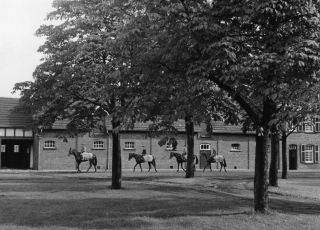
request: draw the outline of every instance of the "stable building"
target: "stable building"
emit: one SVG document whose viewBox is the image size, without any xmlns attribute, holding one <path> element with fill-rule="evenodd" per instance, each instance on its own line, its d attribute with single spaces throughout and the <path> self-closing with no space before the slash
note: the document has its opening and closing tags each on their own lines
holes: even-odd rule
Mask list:
<svg viewBox="0 0 320 230">
<path fill-rule="evenodd" d="M 63 120 L 56 121 L 50 128 L 42 129 L 33 126 L 32 115 L 24 113 L 19 107 L 19 99 L 13 98 L 0 98 L 0 143 L 1 147 L 0 168 L 5 169 L 61 170 L 75 170 L 75 161 L 73 156 L 67 156 L 70 148 L 80 151 L 84 145 L 88 152 L 92 152 L 97 156 L 98 162 L 97 168 L 101 170 L 109 170 L 112 166 L 112 148 L 111 125 L 107 121 L 107 132 L 96 130 L 89 132 L 72 132 L 67 129 L 67 121 Z M 212 122 L 212 133 L 207 132 L 204 124 L 194 126 L 195 133 L 194 153 L 200 159 L 196 169 L 203 169 L 206 164 L 206 156 L 213 154 L 219 154 L 225 156 L 227 163 L 227 168 L 253 170 L 255 162 L 255 137 L 254 132 L 243 133 L 240 126 L 226 125 L 222 122 Z M 169 159 L 172 146 L 168 144 L 160 146 L 159 141 L 165 136 L 161 135 L 150 136 L 148 131 L 149 123 L 136 123 L 132 129 L 122 130 L 120 134 L 120 143 L 122 158 L 122 168 L 131 170 L 135 164 L 134 160 L 128 161 L 129 153 L 142 153 L 142 149 L 156 157 L 157 169 L 175 169 L 177 165 L 175 159 Z M 314 170 L 320 169 L 319 161 L 320 139 L 320 119 L 312 123 L 303 124 L 288 137 L 287 144 L 288 153 L 287 158 L 289 170 L 309 169 Z M 174 135 L 168 136 L 176 138 L 177 146 L 176 151 L 181 152 L 186 145 L 185 125 L 183 120 L 179 120 L 174 125 L 177 131 Z M 81 166 L 81 170 L 85 170 L 89 165 L 84 162 Z M 279 168 L 281 168 L 281 157 L 279 157 Z M 217 168 L 219 164 L 213 164 L 212 168 Z M 147 170 L 147 164 L 143 167 Z"/>
<path fill-rule="evenodd" d="M 34 140 L 34 136 L 32 128 L 32 118 L 31 114 L 25 114 L 19 110 L 19 100 L 11 98 L 0 98 L 0 135 L 1 153 L 0 162 L 1 168 L 24 169 L 28 169 L 33 167 Z"/>
</svg>

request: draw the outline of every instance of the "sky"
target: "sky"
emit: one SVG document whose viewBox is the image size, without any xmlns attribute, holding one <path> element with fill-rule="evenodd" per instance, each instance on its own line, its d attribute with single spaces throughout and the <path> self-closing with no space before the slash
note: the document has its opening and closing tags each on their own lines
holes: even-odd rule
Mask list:
<svg viewBox="0 0 320 230">
<path fill-rule="evenodd" d="M 0 97 L 19 97 L 19 94 L 11 94 L 15 83 L 27 81 L 33 81 L 32 73 L 38 64 L 40 64 L 41 54 L 37 52 L 39 46 L 44 43 L 45 39 L 34 35 L 39 26 L 46 23 L 45 19 L 47 14 L 54 9 L 51 6 L 53 0 L 0 0 L 0 81 Z"/>
</svg>

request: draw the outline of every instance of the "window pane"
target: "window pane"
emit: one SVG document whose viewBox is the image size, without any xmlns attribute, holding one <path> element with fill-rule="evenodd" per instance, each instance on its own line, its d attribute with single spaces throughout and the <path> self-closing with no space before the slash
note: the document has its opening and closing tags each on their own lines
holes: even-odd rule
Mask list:
<svg viewBox="0 0 320 230">
<path fill-rule="evenodd" d="M 0 136 L 5 136 L 5 129 L 4 128 L 0 128 Z"/>
<path fill-rule="evenodd" d="M 23 129 L 16 129 L 15 132 L 15 136 L 20 136 L 18 137 L 23 136 Z"/>
<path fill-rule="evenodd" d="M 46 140 L 48 141 L 45 141 L 44 146 L 44 148 L 51 148 L 49 149 L 55 148 L 55 141 L 50 140 Z"/>
<path fill-rule="evenodd" d="M 19 152 L 19 145 L 14 145 L 14 152 L 17 153 Z"/>
<path fill-rule="evenodd" d="M 104 149 L 104 142 L 102 141 L 95 141 L 93 145 L 93 148 L 96 149 Z"/>
<path fill-rule="evenodd" d="M 32 137 L 33 135 L 33 134 L 32 130 L 25 130 L 25 137 Z"/>
<path fill-rule="evenodd" d="M 231 150 L 235 151 L 239 151 L 240 149 L 240 144 L 231 144 Z"/>
<path fill-rule="evenodd" d="M 6 136 L 14 136 L 14 129 L 12 128 L 7 128 L 6 131 Z"/>
<path fill-rule="evenodd" d="M 125 149 L 134 149 L 134 142 L 125 142 Z"/>
<path fill-rule="evenodd" d="M 200 150 L 210 150 L 210 144 L 200 144 Z"/>
<path fill-rule="evenodd" d="M 1 152 L 6 152 L 6 145 L 1 145 Z"/>
</svg>

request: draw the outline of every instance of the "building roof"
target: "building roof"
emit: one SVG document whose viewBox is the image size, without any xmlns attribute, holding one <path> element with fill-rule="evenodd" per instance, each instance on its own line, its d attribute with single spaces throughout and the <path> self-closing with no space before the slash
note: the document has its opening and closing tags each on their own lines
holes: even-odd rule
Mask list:
<svg viewBox="0 0 320 230">
<path fill-rule="evenodd" d="M 32 124 L 32 116 L 31 114 L 27 114 L 20 110 L 18 110 L 19 106 L 21 105 L 18 98 L 10 98 L 0 97 L 0 127 L 24 127 L 31 126 Z"/>
<path fill-rule="evenodd" d="M 233 125 L 225 124 L 224 122 L 220 121 L 216 121 L 212 123 L 212 130 L 213 134 L 216 133 L 236 134 L 243 134 L 242 126 L 238 125 Z M 252 134 L 255 132 L 249 131 L 248 130 L 247 134 Z"/>
</svg>

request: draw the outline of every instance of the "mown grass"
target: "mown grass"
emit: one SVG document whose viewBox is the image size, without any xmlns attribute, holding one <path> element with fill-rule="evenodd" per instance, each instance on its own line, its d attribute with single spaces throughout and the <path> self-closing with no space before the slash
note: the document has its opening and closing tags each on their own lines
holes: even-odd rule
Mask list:
<svg viewBox="0 0 320 230">
<path fill-rule="evenodd" d="M 152 181 L 137 180 L 133 177 L 127 177 L 124 183 L 124 189 L 118 190 L 109 189 L 110 178 L 105 178 L 104 174 L 91 175 L 58 174 L 36 174 L 10 177 L 6 177 L 0 174 L 0 230 L 27 230 L 50 229 L 55 230 L 74 229 L 149 229 L 153 230 L 172 229 L 182 230 L 197 229 L 216 229 L 231 230 L 245 229 L 252 230 L 261 229 L 284 230 L 319 229 L 320 223 L 320 205 L 317 201 L 275 199 L 270 201 L 271 212 L 267 214 L 253 214 L 252 209 L 253 199 L 227 195 L 197 186 L 187 186 L 159 183 Z"/>
</svg>

